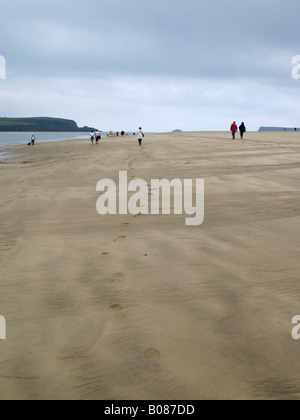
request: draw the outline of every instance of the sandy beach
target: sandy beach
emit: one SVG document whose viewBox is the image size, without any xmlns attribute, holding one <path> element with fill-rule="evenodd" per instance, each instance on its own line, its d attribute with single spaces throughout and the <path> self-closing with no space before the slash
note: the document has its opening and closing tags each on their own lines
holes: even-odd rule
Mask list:
<svg viewBox="0 0 300 420">
<path fill-rule="evenodd" d="M 0 313 L 7 321 L 7 339 L 0 341 L 0 399 L 48 400 L 52 399 L 149 400 L 254 399 L 300 399 L 300 342 L 292 338 L 292 318 L 300 313 L 299 272 L 300 197 L 300 133 L 247 133 L 244 142 L 232 140 L 229 132 L 201 132 L 147 135 L 142 148 L 138 147 L 136 137 L 104 138 L 99 146 L 91 146 L 87 139 L 12 148 L 17 157 L 0 163 L 1 208 L 0 215 Z M 128 171 L 129 179 L 141 178 L 149 182 L 153 178 L 182 179 L 203 178 L 205 182 L 205 220 L 201 226 L 186 227 L 183 215 L 131 215 L 101 216 L 96 212 L 97 182 L 105 177 L 117 181 L 119 171 Z"/>
</svg>

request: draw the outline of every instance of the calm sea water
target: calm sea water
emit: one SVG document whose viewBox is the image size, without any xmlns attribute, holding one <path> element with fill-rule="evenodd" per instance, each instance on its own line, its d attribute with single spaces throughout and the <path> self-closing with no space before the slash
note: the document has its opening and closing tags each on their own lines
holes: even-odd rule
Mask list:
<svg viewBox="0 0 300 420">
<path fill-rule="evenodd" d="M 41 143 L 50 142 L 57 142 L 65 140 L 84 139 L 89 139 L 89 132 L 39 132 L 35 133 L 29 132 L 0 132 L 0 160 L 7 159 L 10 155 L 9 146 L 26 145 L 30 142 L 32 134 L 35 134 L 37 144 Z M 101 132 L 102 137 L 106 137 L 109 132 Z"/>
<path fill-rule="evenodd" d="M 89 132 L 85 133 L 85 132 L 80 133 L 76 132 L 40 132 L 36 133 L 28 132 L 0 132 L 0 160 L 8 159 L 11 155 L 9 150 L 9 146 L 13 146 L 27 144 L 30 140 L 33 133 L 36 138 L 36 143 L 55 142 L 65 140 L 80 139 L 84 139 L 89 138 Z"/>
<path fill-rule="evenodd" d="M 89 132 L 85 133 L 85 132 L 81 133 L 75 132 L 41 132 L 37 133 L 27 132 L 14 132 L 16 133 L 8 132 L 0 132 L 0 148 L 10 146 L 26 144 L 30 141 L 32 134 L 34 134 L 36 138 L 37 143 L 50 142 L 55 142 L 64 140 L 77 139 L 82 139 L 89 138 Z"/>
</svg>

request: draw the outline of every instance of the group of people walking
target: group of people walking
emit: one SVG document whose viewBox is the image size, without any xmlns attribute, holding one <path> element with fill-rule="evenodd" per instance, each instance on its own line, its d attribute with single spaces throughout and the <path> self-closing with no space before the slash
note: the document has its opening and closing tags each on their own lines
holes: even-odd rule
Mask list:
<svg viewBox="0 0 300 420">
<path fill-rule="evenodd" d="M 99 130 L 95 130 L 97 131 L 91 131 L 90 134 L 90 139 L 93 146 L 94 142 L 98 145 L 100 140 L 101 140 L 101 134 Z M 142 141 L 145 136 L 143 132 L 141 127 L 140 127 L 137 134 L 137 138 L 138 140 L 139 146 L 142 146 Z M 122 131 L 121 135 L 123 135 L 126 133 Z M 122 134 L 123 132 L 124 134 Z"/>
<path fill-rule="evenodd" d="M 230 131 L 231 131 L 233 140 L 235 140 L 236 136 L 236 134 L 239 130 L 241 139 L 243 140 L 245 132 L 246 132 L 246 127 L 244 122 L 243 121 L 239 127 L 238 127 L 235 121 L 234 121 L 231 126 Z M 91 143 L 94 144 L 95 141 L 97 145 L 101 139 L 101 134 L 98 130 L 96 131 L 92 131 L 90 134 Z M 145 136 L 141 127 L 139 127 L 139 129 L 137 133 L 137 137 L 139 146 L 142 146 L 142 141 Z"/>
<path fill-rule="evenodd" d="M 91 143 L 94 144 L 95 141 L 96 145 L 98 145 L 100 140 L 101 140 L 101 134 L 99 130 L 95 130 L 97 131 L 91 131 L 90 136 Z"/>
<path fill-rule="evenodd" d="M 231 126 L 230 131 L 231 131 L 233 140 L 235 140 L 236 134 L 239 130 L 241 139 L 243 140 L 244 135 L 246 131 L 246 127 L 243 121 L 239 127 L 238 127 L 235 121 L 234 121 Z M 100 140 L 101 140 L 101 132 L 98 130 L 94 131 L 91 131 L 90 135 L 90 139 L 93 146 L 94 142 L 97 146 L 98 145 Z M 139 146 L 142 146 L 142 142 L 145 135 L 141 127 L 139 127 L 139 129 L 136 136 L 137 136 Z M 28 144 L 29 145 L 35 145 L 36 141 L 35 137 L 33 134 L 31 140 Z"/>
<path fill-rule="evenodd" d="M 238 127 L 235 120 L 231 126 L 230 131 L 231 131 L 233 140 L 235 140 L 235 139 L 236 134 L 239 130 L 241 138 L 243 140 L 244 133 L 246 132 L 246 128 L 244 122 L 242 122 L 238 129 Z"/>
</svg>

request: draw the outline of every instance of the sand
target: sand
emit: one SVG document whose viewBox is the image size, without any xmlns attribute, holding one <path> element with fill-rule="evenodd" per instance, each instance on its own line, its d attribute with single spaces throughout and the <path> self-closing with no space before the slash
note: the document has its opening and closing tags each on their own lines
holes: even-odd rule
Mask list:
<svg viewBox="0 0 300 420">
<path fill-rule="evenodd" d="M 134 137 L 103 139 L 99 146 L 92 147 L 87 140 L 15 147 L 16 158 L 0 163 L 1 206 L 0 211 L 0 313 L 7 321 L 7 339 L 0 341 L 0 398 L 32 400 L 51 399 L 149 400 L 256 399 L 300 399 L 300 342 L 292 338 L 292 318 L 300 313 L 299 268 L 300 201 L 299 196 L 300 156 L 300 133 L 247 133 L 245 141 L 232 141 L 229 133 L 184 133 L 147 135 L 141 149 Z M 121 215 L 101 216 L 96 212 L 97 182 L 102 178 L 118 179 L 119 170 L 128 171 L 129 179 L 142 178 L 150 182 L 152 178 L 205 178 L 205 221 L 201 226 L 185 227 L 184 216 Z"/>
</svg>

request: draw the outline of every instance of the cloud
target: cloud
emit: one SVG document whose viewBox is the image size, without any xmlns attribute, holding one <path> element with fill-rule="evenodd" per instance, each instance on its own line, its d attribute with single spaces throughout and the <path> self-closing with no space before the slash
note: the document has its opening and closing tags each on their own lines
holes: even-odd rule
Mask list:
<svg viewBox="0 0 300 420">
<path fill-rule="evenodd" d="M 227 130 L 231 120 L 246 121 L 248 128 L 256 130 L 261 125 L 272 125 L 272 121 L 280 125 L 295 125 L 300 111 L 300 105 L 292 87 L 281 92 L 275 91 L 272 85 L 262 85 L 258 82 L 243 80 L 238 82 L 212 78 L 202 80 L 162 77 L 143 77 L 113 76 L 105 79 L 51 79 L 37 78 L 8 81 L 2 91 L 2 100 L 9 116 L 54 116 L 75 119 L 79 125 L 93 125 L 103 130 L 135 131 L 140 124 L 147 131 L 169 131 L 175 128 L 186 130 Z"/>
<path fill-rule="evenodd" d="M 300 8 L 297 1 L 250 1 L 241 0 L 229 1 L 213 0 L 209 2 L 202 2 L 191 0 L 162 0 L 158 2 L 130 0 L 86 1 L 47 0 L 39 2 L 26 0 L 10 0 L 5 7 L 6 14 L 1 32 L 4 32 L 4 52 L 10 59 L 13 71 L 48 76 L 76 76 L 85 74 L 90 77 L 111 74 L 135 74 L 178 75 L 196 77 L 203 77 L 214 74 L 218 76 L 222 73 L 234 77 L 254 71 L 255 78 L 259 73 L 264 75 L 265 61 L 271 56 L 288 50 L 292 53 L 298 47 L 297 12 Z"/>
<path fill-rule="evenodd" d="M 278 122 L 278 111 L 275 104 L 284 100 L 281 107 L 285 114 L 285 119 L 293 125 L 296 114 L 294 108 L 300 84 L 291 78 L 291 58 L 300 52 L 299 47 L 298 18 L 300 7 L 298 0 L 273 1 L 267 0 L 237 0 L 201 2 L 197 0 L 163 0 L 159 1 L 141 0 L 89 0 L 85 2 L 77 0 L 11 0 L 1 4 L 0 36 L 3 41 L 0 54 L 6 57 L 8 80 L 0 86 L 7 92 L 2 104 L 5 114 L 50 115 L 55 111 L 92 125 L 96 125 L 97 112 L 101 112 L 108 125 L 116 124 L 134 126 L 136 120 L 144 119 L 156 129 L 160 127 L 172 128 L 176 121 L 182 121 L 182 128 L 201 127 L 209 128 L 204 120 L 218 127 L 227 127 L 228 109 L 232 115 L 239 112 L 249 115 L 254 127 L 260 121 L 256 113 L 261 115 L 262 125 L 267 118 Z M 200 111 L 204 121 L 198 124 L 196 118 Z M 274 104 L 269 103 L 271 97 Z"/>
</svg>

